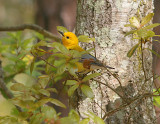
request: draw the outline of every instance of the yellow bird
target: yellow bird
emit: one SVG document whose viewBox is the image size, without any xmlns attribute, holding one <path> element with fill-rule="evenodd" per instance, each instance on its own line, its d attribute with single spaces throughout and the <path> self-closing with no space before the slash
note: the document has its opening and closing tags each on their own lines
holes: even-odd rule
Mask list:
<svg viewBox="0 0 160 124">
<path fill-rule="evenodd" d="M 98 60 L 93 56 L 90 54 L 83 54 L 81 58 L 78 63 L 76 63 L 78 68 L 78 72 L 87 72 L 97 69 L 106 69 L 104 68 L 114 69 L 114 68 L 107 66 L 106 66 Z M 84 51 L 84 49 L 79 46 L 79 42 L 77 37 L 74 33 L 70 32 L 67 32 L 63 33 L 59 31 L 59 32 L 62 36 L 62 42 L 65 47 L 69 50 L 76 50 L 82 52 L 80 51 Z"/>
</svg>

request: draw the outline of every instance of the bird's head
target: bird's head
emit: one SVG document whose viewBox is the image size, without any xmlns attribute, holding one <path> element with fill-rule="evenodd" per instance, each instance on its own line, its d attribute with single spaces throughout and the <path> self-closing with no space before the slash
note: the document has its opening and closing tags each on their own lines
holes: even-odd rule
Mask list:
<svg viewBox="0 0 160 124">
<path fill-rule="evenodd" d="M 78 39 L 76 35 L 74 33 L 70 32 L 64 32 L 66 33 L 59 32 L 62 36 L 62 42 L 64 46 L 68 48 L 75 45 L 78 45 Z"/>
</svg>

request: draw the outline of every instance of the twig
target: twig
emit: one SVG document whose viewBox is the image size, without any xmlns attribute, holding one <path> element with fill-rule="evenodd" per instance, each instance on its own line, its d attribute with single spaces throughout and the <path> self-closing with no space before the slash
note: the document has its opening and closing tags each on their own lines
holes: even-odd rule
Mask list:
<svg viewBox="0 0 160 124">
<path fill-rule="evenodd" d="M 31 51 L 31 54 L 35 57 L 39 58 L 45 62 L 47 64 L 55 68 L 57 68 L 55 66 L 48 62 L 42 57 L 40 56 L 35 56 Z"/>
<path fill-rule="evenodd" d="M 33 30 L 42 34 L 47 37 L 52 39 L 58 42 L 61 42 L 61 39 L 59 37 L 55 36 L 51 33 L 47 31 L 41 27 L 37 25 L 33 24 L 24 24 L 22 25 L 13 26 L 5 27 L 0 27 L 0 31 L 21 31 L 27 29 Z"/>
<path fill-rule="evenodd" d="M 144 98 L 145 97 L 149 97 L 154 96 L 154 95 L 150 93 L 145 93 L 147 94 L 144 94 L 140 96 L 136 97 L 128 103 L 126 103 L 121 106 L 120 107 L 110 111 L 104 115 L 102 119 L 105 120 L 107 116 L 110 116 L 117 112 L 130 105 L 134 102 L 138 100 L 140 100 Z"/>
<path fill-rule="evenodd" d="M 106 114 L 106 111 L 101 107 L 103 106 L 100 106 L 94 99 L 94 103 Z"/>
<path fill-rule="evenodd" d="M 6 87 L 6 83 L 4 82 L 3 75 L 3 71 L 1 65 L 1 60 L 0 62 L 0 87 L 8 98 L 11 99 L 14 97 L 14 96 L 10 90 Z M 18 111 L 21 112 L 22 111 L 20 107 L 16 105 L 15 105 Z"/>
<path fill-rule="evenodd" d="M 94 51 L 95 55 L 95 58 L 97 58 L 96 54 L 96 50 L 95 47 L 96 49 L 95 43 L 93 40 Z"/>
<path fill-rule="evenodd" d="M 1 65 L 1 60 L 0 62 L 0 87 L 8 98 L 10 99 L 13 98 L 13 95 L 10 90 L 6 87 L 6 83 L 4 81 L 3 77 L 3 73 Z"/>
<path fill-rule="evenodd" d="M 110 70 L 106 68 L 106 69 L 109 73 L 111 75 L 118 81 L 122 91 L 123 91 L 124 96 L 125 95 L 125 91 L 124 90 L 121 82 L 117 76 L 113 74 Z"/>
<path fill-rule="evenodd" d="M 104 98 L 103 92 L 102 92 L 101 84 L 99 83 L 99 88 L 100 88 L 100 91 L 102 96 L 101 96 L 101 105 L 100 108 L 102 108 L 102 99 Z M 102 111 L 101 111 L 101 118 L 102 118 Z M 98 104 L 98 103 L 97 104 Z M 103 110 L 103 109 L 102 109 Z M 105 112 L 105 111 L 104 112 Z"/>
<path fill-rule="evenodd" d="M 141 55 L 142 59 L 141 57 L 142 61 L 142 68 L 144 73 L 145 81 L 146 83 L 147 78 L 145 69 L 144 64 L 144 59 L 143 55 L 144 57 L 143 52 L 143 48 L 142 44 L 143 46 L 142 39 L 141 37 Z"/>
<path fill-rule="evenodd" d="M 131 124 L 130 119 L 132 115 L 134 112 L 134 110 L 137 110 L 135 108 L 137 105 L 138 104 L 142 101 L 140 101 L 136 104 L 135 105 L 134 107 L 131 108 L 133 109 L 129 108 L 132 109 L 128 111 L 130 111 L 127 121 L 127 123 L 125 124 Z"/>
<path fill-rule="evenodd" d="M 124 100 L 123 96 L 122 96 L 113 88 L 107 84 L 103 83 L 102 82 L 95 79 L 92 79 L 95 81 L 99 83 L 100 84 L 102 84 L 106 86 L 116 93 L 122 100 Z"/>
</svg>

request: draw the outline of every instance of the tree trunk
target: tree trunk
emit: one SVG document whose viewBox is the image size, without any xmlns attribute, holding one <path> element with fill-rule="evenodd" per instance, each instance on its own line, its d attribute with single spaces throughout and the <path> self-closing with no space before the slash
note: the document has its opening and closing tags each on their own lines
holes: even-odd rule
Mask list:
<svg viewBox="0 0 160 124">
<path fill-rule="evenodd" d="M 153 88 L 152 78 L 146 81 L 145 80 L 152 76 L 152 55 L 147 51 L 143 51 L 143 56 L 139 56 L 139 54 L 134 55 L 130 58 L 127 57 L 127 52 L 138 42 L 131 40 L 131 37 L 125 37 L 123 32 L 129 31 L 129 29 L 123 26 L 128 23 L 129 18 L 133 16 L 144 16 L 152 11 L 153 7 L 153 1 L 151 0 L 146 1 L 142 0 L 137 1 L 131 0 L 78 0 L 77 13 L 76 35 L 85 34 L 91 37 L 95 37 L 96 41 L 94 45 L 93 44 L 87 45 L 83 43 L 82 45 L 86 48 L 93 47 L 95 46 L 96 56 L 97 58 L 107 65 L 108 65 L 117 69 L 111 71 L 102 71 L 103 74 L 102 77 L 97 79 L 97 80 L 101 81 L 98 83 L 94 81 L 90 83 L 90 85 L 94 92 L 95 96 L 95 100 L 85 99 L 82 98 L 79 102 L 78 109 L 82 117 L 86 116 L 82 113 L 87 113 L 88 111 L 92 111 L 105 120 L 107 124 L 122 124 L 126 123 L 143 124 L 151 124 L 155 123 L 155 114 L 152 101 L 152 97 L 148 97 L 147 94 L 152 92 Z M 142 66 L 139 60 L 143 58 L 144 62 L 144 69 L 142 69 Z M 101 85 L 100 82 L 105 84 L 107 85 Z M 139 14 L 136 12 L 139 8 Z M 145 70 L 145 76 L 143 75 Z M 118 97 L 117 92 L 119 95 Z"/>
</svg>

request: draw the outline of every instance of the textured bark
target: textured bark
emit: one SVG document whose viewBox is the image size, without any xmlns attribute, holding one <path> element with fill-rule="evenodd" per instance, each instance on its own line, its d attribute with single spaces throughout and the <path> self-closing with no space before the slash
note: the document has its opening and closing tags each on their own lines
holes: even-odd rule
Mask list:
<svg viewBox="0 0 160 124">
<path fill-rule="evenodd" d="M 129 103 L 135 96 L 139 96 L 145 93 L 151 93 L 153 88 L 152 83 L 152 79 L 145 81 L 144 73 L 142 67 L 142 63 L 138 60 L 142 58 L 138 53 L 131 58 L 127 58 L 127 53 L 132 47 L 136 42 L 129 37 L 124 37 L 124 32 L 131 30 L 123 26 L 128 23 L 129 18 L 137 15 L 137 9 L 139 9 L 139 14 L 136 16 L 144 16 L 153 10 L 153 0 L 142 1 L 126 0 L 78 0 L 77 13 L 77 18 L 76 31 L 77 35 L 83 34 L 95 37 L 96 41 L 95 45 L 96 55 L 97 58 L 107 65 L 117 68 L 111 72 L 115 73 L 119 77 L 121 84 L 122 82 L 123 90 L 120 84 L 114 77 L 110 75 L 105 71 L 102 71 L 104 77 L 98 80 L 111 86 L 126 99 L 125 101 L 118 97 L 117 94 L 110 89 L 93 81 L 90 85 L 95 93 L 95 97 L 94 101 L 87 98 L 87 99 L 82 98 L 79 102 L 78 110 L 83 118 L 86 115 L 82 114 L 91 111 L 92 111 L 101 117 L 105 114 L 104 109 L 107 112 L 119 107 L 121 105 L 126 102 Z M 133 123 L 136 124 L 151 124 L 155 123 L 155 114 L 153 106 L 151 97 L 146 97 L 134 101 L 133 103 L 117 112 L 108 116 L 107 115 L 106 123 L 113 124 Z M 147 79 L 152 76 L 152 55 L 148 51 L 144 51 L 143 54 L 146 77 Z M 94 47 L 93 43 L 89 45 L 83 44 L 81 45 L 85 48 Z M 99 107 L 102 106 L 103 110 Z M 103 78 L 105 77 L 105 82 Z"/>
</svg>

